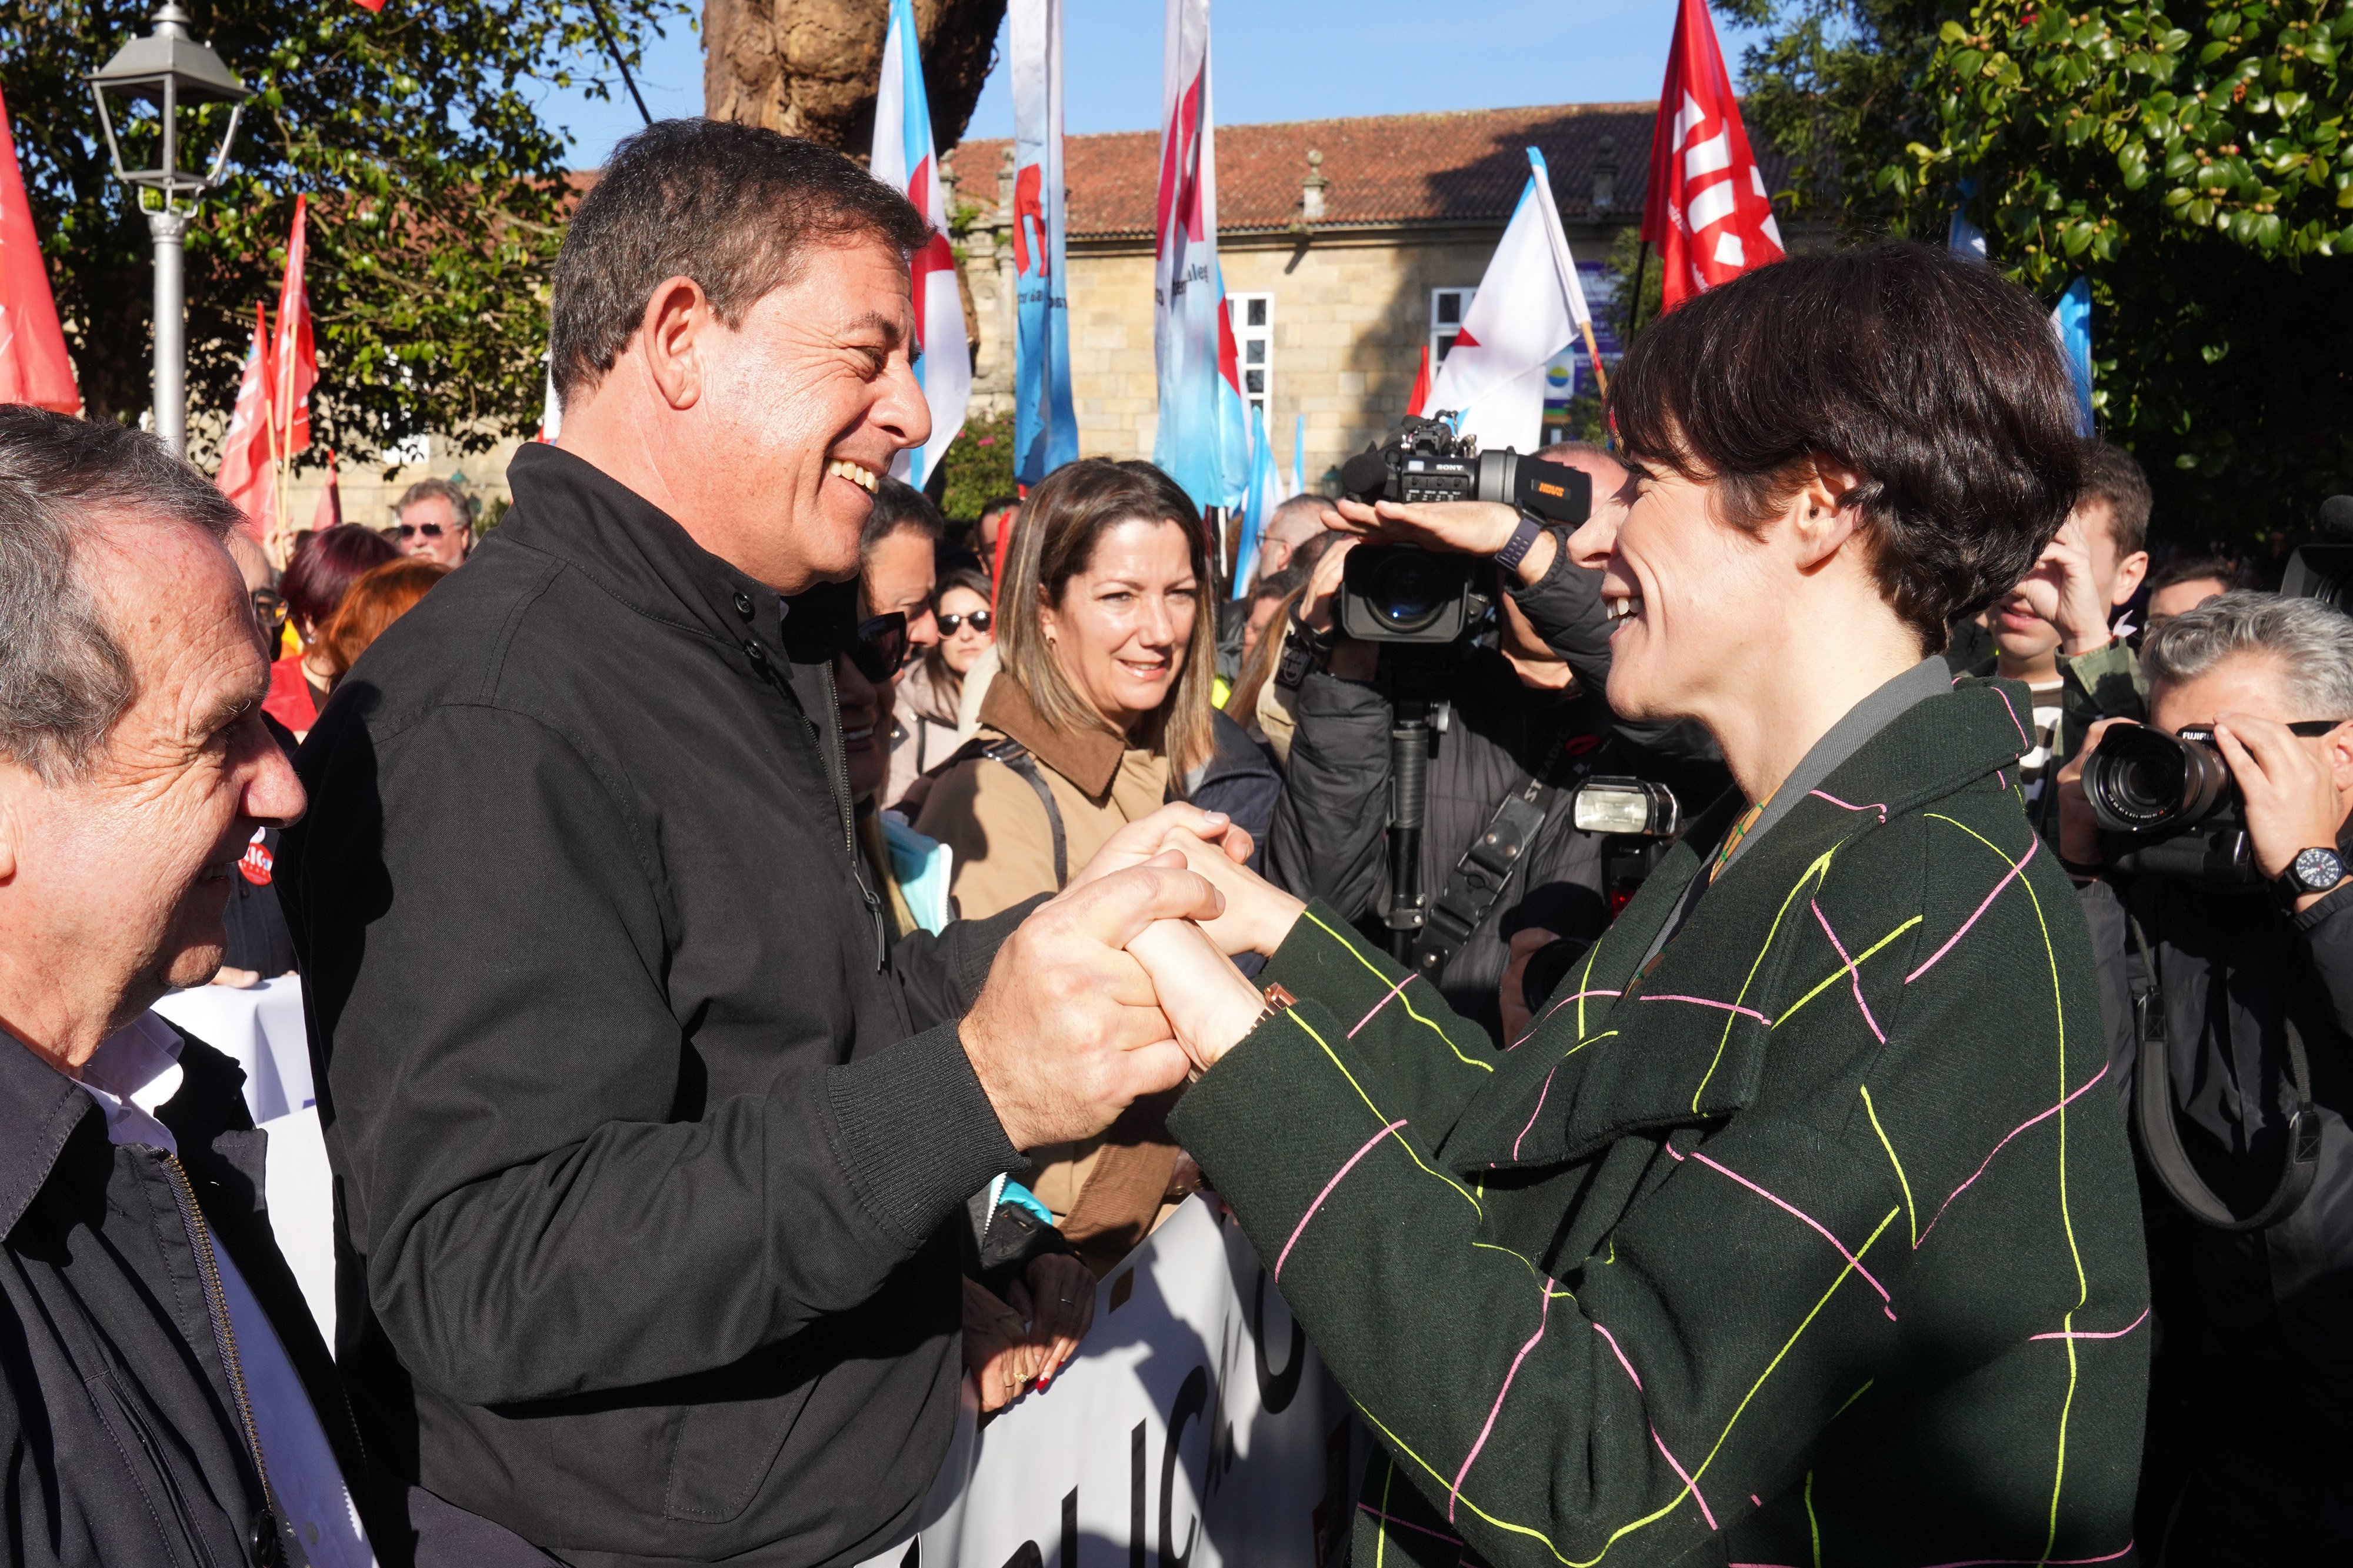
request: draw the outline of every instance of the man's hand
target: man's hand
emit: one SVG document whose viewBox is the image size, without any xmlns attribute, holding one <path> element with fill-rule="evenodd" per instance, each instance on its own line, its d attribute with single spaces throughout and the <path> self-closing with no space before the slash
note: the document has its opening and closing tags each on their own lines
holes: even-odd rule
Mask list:
<svg viewBox="0 0 2353 1568">
<path fill-rule="evenodd" d="M 1068 1253 L 1048 1253 L 1032 1259 L 1023 1278 L 1008 1286 L 1012 1309 L 1029 1321 L 1028 1339 L 1039 1352 L 1033 1378 L 1041 1389 L 1067 1363 L 1092 1324 L 1096 1280 L 1084 1264 Z"/>
<path fill-rule="evenodd" d="M 1236 865 L 1246 862 L 1255 847 L 1250 833 L 1233 825 L 1226 814 L 1208 811 L 1185 802 L 1169 803 L 1114 832 L 1070 881 L 1068 889 L 1075 889 L 1117 871 L 1142 865 L 1166 850 L 1171 834 L 1182 834 L 1189 844 L 1215 844 L 1220 858 Z"/>
<path fill-rule="evenodd" d="M 2104 860 L 2099 825 L 2082 782 L 2085 763 L 2095 752 L 2105 733 L 2116 725 L 2135 723 L 2130 719 L 2111 718 L 2098 721 L 2087 731 L 2083 744 L 2060 770 L 2050 786 L 2057 790 L 2060 829 L 2058 849 L 2063 859 L 2076 865 L 2097 866 Z"/>
<path fill-rule="evenodd" d="M 1499 985 L 1498 999 L 1506 1047 L 1516 1046 L 1530 1026 L 1533 1016 L 1525 1002 L 1524 978 L 1529 960 L 1538 952 L 1560 939 L 1556 933 L 1544 928 L 1530 926 L 1514 932 L 1507 943 L 1507 963 Z"/>
<path fill-rule="evenodd" d="M 2284 875 L 2296 854 L 2306 847 L 2335 846 L 2346 815 L 2326 753 L 2295 736 L 2284 723 L 2243 713 L 2219 713 L 2214 728 L 2216 744 L 2224 756 L 2242 800 L 2249 838 L 2254 859 L 2267 880 Z M 2299 912 L 2325 896 L 2325 892 L 2302 895 L 2295 905 Z"/>
<path fill-rule="evenodd" d="M 1198 926 L 1187 920 L 1161 920 L 1129 940 L 1129 949 L 1148 972 L 1176 1038 L 1192 1063 L 1206 1071 L 1254 1026 L 1265 1005 L 1261 995 Z"/>
<path fill-rule="evenodd" d="M 1297 614 L 1304 624 L 1318 633 L 1328 631 L 1335 622 L 1334 601 L 1344 577 L 1345 559 L 1357 542 L 1354 536 L 1335 540 L 1316 563 Z M 1327 526 L 1335 525 L 1337 515 L 1327 511 L 1324 515 Z"/>
<path fill-rule="evenodd" d="M 1223 908 L 1217 889 L 1190 871 L 1174 864 L 1136 866 L 1068 889 L 1029 915 L 998 950 L 978 997 L 959 1028 L 961 1042 L 1010 1142 L 1022 1151 L 1087 1137 L 1104 1130 L 1134 1099 L 1183 1082 L 1191 1063 L 1176 1044 L 1144 969 L 1123 949 L 1156 920 L 1215 919 Z"/>
<path fill-rule="evenodd" d="M 1519 510 L 1504 503 L 1471 501 L 1406 503 L 1382 500 L 1370 505 L 1343 498 L 1323 515 L 1324 525 L 1377 542 L 1415 545 L 1429 551 L 1491 557 L 1508 544 L 1519 525 Z M 1543 531 L 1514 574 L 1523 586 L 1537 583 L 1551 566 L 1557 545 L 1550 529 Z"/>
<path fill-rule="evenodd" d="M 2034 612 L 2052 624 L 2061 636 L 2061 652 L 2076 658 L 2105 647 L 2111 641 L 2110 610 L 2094 574 L 2087 524 L 2080 512 L 2071 512 L 2031 571 L 2018 584 L 2018 591 Z"/>
</svg>

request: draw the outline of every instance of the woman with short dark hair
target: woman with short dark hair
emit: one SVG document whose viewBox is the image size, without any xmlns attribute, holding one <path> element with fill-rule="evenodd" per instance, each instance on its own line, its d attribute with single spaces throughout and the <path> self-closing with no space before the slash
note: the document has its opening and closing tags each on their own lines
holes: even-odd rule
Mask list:
<svg viewBox="0 0 2353 1568">
<path fill-rule="evenodd" d="M 1517 1047 L 1500 1052 L 1339 921 L 1198 857 L 1229 896 L 1209 939 L 1272 952 L 1262 995 L 1187 924 L 1163 922 L 1135 942 L 1178 1037 L 1207 1069 L 1169 1121 L 1219 1190 L 1381 1446 L 1358 1517 L 1358 1562 L 1516 1564 L 2098 1563 L 2126 1558 L 2146 1390 L 2147 1291 L 2130 1155 L 2103 1081 L 2107 1067 L 2089 943 L 2069 882 L 2027 826 L 2016 783 L 2026 697 L 2014 683 L 1950 679 L 1936 654 L 1947 625 L 2010 586 L 2059 527 L 2078 485 L 2072 390 L 2040 305 L 1989 270 L 1918 246 L 1885 245 L 1781 261 L 1683 304 L 1636 340 L 1611 387 L 1610 410 L 1633 479 L 1539 571 L 1595 570 L 1614 626 L 1608 697 L 1624 716 L 1699 719 L 1715 737 L 1739 788 L 1700 815 L 1609 933 L 1573 967 Z M 1506 509 L 1343 506 L 1353 530 L 1494 551 L 1522 525 Z"/>
</svg>

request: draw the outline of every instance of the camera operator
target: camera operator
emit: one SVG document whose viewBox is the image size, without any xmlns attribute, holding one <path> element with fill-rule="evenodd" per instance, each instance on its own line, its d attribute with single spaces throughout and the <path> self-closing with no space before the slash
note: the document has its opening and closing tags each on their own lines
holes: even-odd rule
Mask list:
<svg viewBox="0 0 2353 1568">
<path fill-rule="evenodd" d="M 1430 760 L 1418 880 L 1434 912 L 1448 905 L 1471 930 L 1456 945 L 1434 919 L 1418 943 L 1417 965 L 1457 1012 L 1506 1044 L 1506 1023 L 1525 1023 L 1499 1004 L 1499 984 L 1548 938 L 1583 949 L 1612 919 L 1602 837 L 1579 831 L 1573 821 L 1573 786 L 1585 774 L 1661 773 L 1661 761 L 1714 758 L 1712 742 L 1686 725 L 1620 725 L 1601 696 L 1609 661 L 1597 574 L 1576 567 L 1548 528 L 1511 552 L 1523 519 L 1509 504 L 1470 502 L 1406 506 L 1377 522 L 1371 509 L 1345 500 L 1325 514 L 1327 527 L 1442 552 L 1495 558 L 1497 635 L 1493 647 L 1467 644 L 1424 656 L 1446 661 L 1435 685 L 1451 715 Z M 1385 919 L 1393 895 L 1388 845 L 1394 704 L 1379 681 L 1379 650 L 1337 633 L 1334 610 L 1354 540 L 1344 538 L 1320 559 L 1291 633 L 1305 655 L 1293 698 L 1296 730 L 1268 848 L 1269 876 L 1295 893 L 1319 898 L 1358 922 Z M 1507 802 L 1519 799 L 1542 811 L 1499 890 L 1482 905 L 1469 877 L 1449 885 Z M 1604 452 L 1580 447 L 1541 453 L 1590 475 L 1596 510 L 1618 505 L 1626 472 Z M 1656 753 L 1637 751 L 1636 742 L 1666 742 Z"/>
<path fill-rule="evenodd" d="M 2240 591 L 2211 599 L 2150 629 L 2143 647 L 2150 727 L 2168 737 L 2187 731 L 2188 763 L 2124 770 L 2126 719 L 2104 721 L 2057 778 L 2062 855 L 2077 877 L 2099 961 L 2114 1064 L 2140 1133 L 2155 1312 L 2161 1327 L 2137 1524 L 2143 1549 L 2168 1564 L 2345 1562 L 2353 1552 L 2353 1177 L 2345 1113 L 2353 1104 L 2353 890 L 2344 879 L 2353 803 L 2353 621 L 2315 602 Z M 2201 756 L 2227 764 L 2230 787 L 2190 831 L 2226 829 L 2234 795 L 2253 866 L 2237 887 L 2114 866 L 2132 842 L 2103 837 L 2094 805 L 2197 778 Z M 2185 841 L 2159 826 L 2140 843 Z M 2142 740 L 2137 752 L 2165 757 L 2166 748 Z"/>
</svg>

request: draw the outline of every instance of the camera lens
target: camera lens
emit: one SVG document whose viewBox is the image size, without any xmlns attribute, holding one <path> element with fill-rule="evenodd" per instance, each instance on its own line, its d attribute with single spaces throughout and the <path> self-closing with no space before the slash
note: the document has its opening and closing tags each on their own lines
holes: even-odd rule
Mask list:
<svg viewBox="0 0 2353 1568">
<path fill-rule="evenodd" d="M 2112 832 L 2140 833 L 2178 830 L 2201 822 L 2229 797 L 2229 773 L 2218 752 L 2198 741 L 2170 737 L 2158 731 L 2136 725 L 2110 730 L 2085 765 L 2083 783 L 2100 826 Z"/>
<path fill-rule="evenodd" d="M 1456 586 L 1428 555 L 1419 551 L 1399 552 L 1381 564 L 1366 596 L 1374 612 L 1390 627 L 1400 632 L 1417 631 L 1435 620 L 1453 596 Z"/>
</svg>

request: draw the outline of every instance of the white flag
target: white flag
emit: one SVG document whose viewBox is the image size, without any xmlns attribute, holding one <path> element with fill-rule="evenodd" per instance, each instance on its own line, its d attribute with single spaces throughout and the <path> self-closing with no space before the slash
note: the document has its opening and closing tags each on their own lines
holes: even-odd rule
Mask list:
<svg viewBox="0 0 2353 1568">
<path fill-rule="evenodd" d="M 1482 448 L 1534 451 L 1540 444 L 1546 365 L 1577 339 L 1578 326 L 1590 319 L 1539 151 L 1530 147 L 1531 177 L 1434 382 L 1428 411 L 1456 410 L 1461 415 L 1460 429 L 1479 437 Z"/>
<path fill-rule="evenodd" d="M 934 229 L 930 241 L 911 258 L 912 288 L 918 348 L 923 351 L 915 370 L 930 411 L 933 431 L 924 447 L 899 454 L 892 473 L 920 488 L 924 484 L 960 430 L 970 397 L 971 364 L 955 258 L 948 239 L 948 215 L 934 146 L 913 15 L 909 0 L 892 0 L 881 75 L 870 168 L 875 177 L 906 195 Z"/>
</svg>

